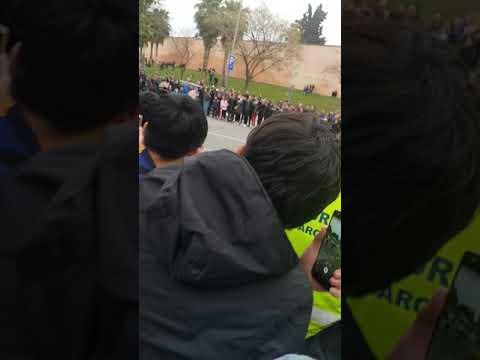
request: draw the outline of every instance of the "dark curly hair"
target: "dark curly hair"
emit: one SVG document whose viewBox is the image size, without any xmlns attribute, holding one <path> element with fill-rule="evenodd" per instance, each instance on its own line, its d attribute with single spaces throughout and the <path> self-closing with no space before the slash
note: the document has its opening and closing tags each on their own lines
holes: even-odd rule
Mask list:
<svg viewBox="0 0 480 360">
<path fill-rule="evenodd" d="M 479 206 L 480 200 L 480 114 L 478 104 L 479 95 L 476 85 L 471 82 L 468 68 L 459 54 L 448 46 L 440 46 L 430 34 L 416 24 L 371 20 L 352 21 L 343 25 L 342 79 L 343 83 L 342 141 L 343 179 L 343 261 L 350 269 L 342 284 L 349 295 L 359 295 L 382 288 L 412 273 L 431 258 L 447 241 L 468 226 Z"/>
<path fill-rule="evenodd" d="M 329 127 L 312 114 L 283 113 L 273 116 L 254 129 L 250 134 L 247 140 L 245 156 L 255 170 L 273 203 L 282 222 L 286 228 L 293 228 L 302 225 L 316 216 L 338 197 L 341 185 L 341 170 L 340 147 Z"/>
<path fill-rule="evenodd" d="M 53 0 L 46 3 L 22 0 L 8 1 L 11 5 L 10 11 L 13 32 L 22 45 L 12 82 L 12 92 L 16 101 L 29 111 L 41 117 L 56 131 L 70 133 L 101 127 L 118 115 L 135 111 L 138 103 L 138 7 L 136 2 L 107 0 L 77 0 L 73 1 Z"/>
</svg>

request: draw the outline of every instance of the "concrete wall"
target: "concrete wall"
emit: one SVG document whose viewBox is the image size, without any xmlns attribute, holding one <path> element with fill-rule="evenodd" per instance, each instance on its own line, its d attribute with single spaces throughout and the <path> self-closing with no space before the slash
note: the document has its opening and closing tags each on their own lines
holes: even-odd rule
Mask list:
<svg viewBox="0 0 480 360">
<path fill-rule="evenodd" d="M 324 95 L 330 95 L 335 89 L 341 94 L 340 78 L 341 60 L 341 48 L 336 46 L 301 45 L 300 48 L 299 60 L 295 61 L 288 69 L 273 69 L 269 70 L 255 78 L 254 81 L 264 83 L 288 87 L 292 85 L 297 89 L 301 89 L 308 84 L 314 84 L 316 93 Z M 178 65 L 181 61 L 176 52 L 171 38 L 167 38 L 163 45 L 158 46 L 158 57 L 154 46 L 153 57 L 156 62 L 171 62 L 175 61 Z M 192 39 L 191 51 L 193 55 L 192 59 L 186 67 L 190 69 L 197 69 L 202 67 L 204 50 L 202 39 Z M 219 41 L 216 46 L 212 49 L 208 67 L 214 67 L 219 74 L 221 74 L 224 57 L 224 53 Z M 240 57 L 237 54 L 235 67 L 232 76 L 236 78 L 244 79 L 244 65 Z M 150 47 L 148 44 L 143 51 L 144 56 L 148 59 L 150 58 Z"/>
</svg>

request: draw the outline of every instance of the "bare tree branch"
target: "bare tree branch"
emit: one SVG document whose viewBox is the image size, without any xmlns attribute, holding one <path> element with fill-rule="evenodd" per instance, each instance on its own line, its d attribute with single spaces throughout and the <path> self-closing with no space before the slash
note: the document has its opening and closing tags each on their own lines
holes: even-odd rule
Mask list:
<svg viewBox="0 0 480 360">
<path fill-rule="evenodd" d="M 293 61 L 299 58 L 299 49 L 300 32 L 298 28 L 278 19 L 270 12 L 266 6 L 261 7 L 249 13 L 248 20 L 248 29 L 239 45 L 238 50 L 245 65 L 245 76 L 246 82 L 245 86 L 248 87 L 249 82 L 261 74 L 273 68 L 281 68 L 289 65 Z"/>
</svg>

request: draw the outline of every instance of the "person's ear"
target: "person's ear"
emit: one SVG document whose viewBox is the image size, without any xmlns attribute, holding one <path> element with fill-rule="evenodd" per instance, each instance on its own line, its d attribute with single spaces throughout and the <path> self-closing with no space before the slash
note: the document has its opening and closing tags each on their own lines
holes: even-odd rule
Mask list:
<svg viewBox="0 0 480 360">
<path fill-rule="evenodd" d="M 238 149 L 237 147 L 236 154 L 240 156 L 245 156 L 246 152 L 246 144 L 242 144 Z"/>
</svg>

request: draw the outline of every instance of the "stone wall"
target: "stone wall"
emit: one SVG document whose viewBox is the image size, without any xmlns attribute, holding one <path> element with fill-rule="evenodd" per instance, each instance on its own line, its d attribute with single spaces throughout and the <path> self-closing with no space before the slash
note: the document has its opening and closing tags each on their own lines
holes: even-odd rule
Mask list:
<svg viewBox="0 0 480 360">
<path fill-rule="evenodd" d="M 301 89 L 308 84 L 315 84 L 315 93 L 326 95 L 330 95 L 335 89 L 341 94 L 340 78 L 341 60 L 341 47 L 335 46 L 301 45 L 300 48 L 299 60 L 295 61 L 288 69 L 273 69 L 269 70 L 255 78 L 254 81 L 264 83 L 288 87 L 292 85 L 297 89 Z M 153 57 L 156 62 L 176 62 L 178 65 L 181 61 L 175 50 L 172 39 L 168 37 L 163 44 L 158 46 L 158 55 L 154 46 Z M 197 69 L 202 67 L 204 50 L 203 49 L 203 43 L 201 39 L 192 39 L 191 51 L 194 56 L 187 66 L 190 69 Z M 214 67 L 217 73 L 221 74 L 222 70 L 222 64 L 224 60 L 224 53 L 219 41 L 216 46 L 212 49 L 208 67 L 210 68 Z M 244 79 L 244 65 L 239 55 L 236 55 L 236 62 L 232 77 Z M 148 59 L 150 58 L 150 47 L 148 44 L 143 51 L 143 55 Z"/>
</svg>

